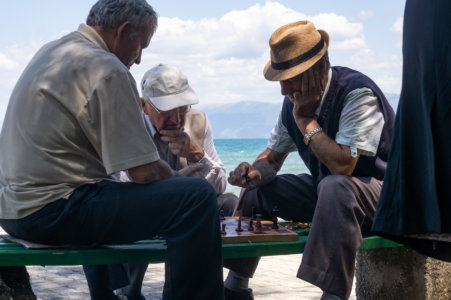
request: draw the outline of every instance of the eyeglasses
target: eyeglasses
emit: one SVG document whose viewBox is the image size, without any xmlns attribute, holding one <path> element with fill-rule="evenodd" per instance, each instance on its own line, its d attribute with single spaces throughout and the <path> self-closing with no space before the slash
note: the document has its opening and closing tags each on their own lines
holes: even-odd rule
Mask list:
<svg viewBox="0 0 451 300">
<path fill-rule="evenodd" d="M 155 110 L 157 113 L 164 117 L 168 117 L 175 113 L 179 114 L 180 115 L 184 115 L 188 113 L 191 109 L 191 105 L 189 105 L 178 107 L 168 111 L 160 111 L 151 101 L 147 100 L 146 100 Z"/>
</svg>

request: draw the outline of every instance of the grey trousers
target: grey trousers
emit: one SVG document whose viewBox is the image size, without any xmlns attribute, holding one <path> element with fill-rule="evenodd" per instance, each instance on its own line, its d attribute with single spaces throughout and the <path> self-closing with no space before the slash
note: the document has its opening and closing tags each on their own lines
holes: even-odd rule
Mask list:
<svg viewBox="0 0 451 300">
<path fill-rule="evenodd" d="M 279 211 L 278 216 L 286 220 L 312 222 L 312 227 L 310 231 L 297 277 L 313 284 L 325 291 L 347 299 L 351 291 L 355 268 L 355 259 L 357 250 L 362 244 L 361 227 L 370 227 L 382 186 L 382 181 L 367 177 L 354 177 L 338 175 L 330 175 L 323 179 L 316 188 L 311 176 L 307 174 L 296 175 L 285 174 L 278 176 L 269 184 L 247 192 L 245 196 L 242 212 L 243 216 L 251 216 L 253 206 L 257 214 L 261 213 L 264 219 L 271 219 L 273 207 L 277 205 Z M 252 277 L 257 267 L 259 258 L 252 259 L 233 259 L 224 261 L 224 266 L 242 276 Z"/>
</svg>

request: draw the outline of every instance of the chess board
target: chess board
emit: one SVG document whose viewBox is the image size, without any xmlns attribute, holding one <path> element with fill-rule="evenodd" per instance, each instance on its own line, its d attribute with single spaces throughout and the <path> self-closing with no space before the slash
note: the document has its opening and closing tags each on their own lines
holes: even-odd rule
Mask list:
<svg viewBox="0 0 451 300">
<path fill-rule="evenodd" d="M 272 221 L 264 220 L 261 221 L 261 233 L 256 232 L 255 219 L 253 222 L 254 231 L 248 231 L 249 223 L 249 218 L 245 217 L 241 218 L 241 227 L 243 231 L 241 232 L 236 231 L 238 224 L 238 217 L 226 217 L 225 220 L 221 220 L 221 230 L 224 223 L 225 225 L 225 233 L 221 234 L 223 244 L 232 243 L 262 242 L 283 241 L 297 241 L 299 237 L 298 234 L 278 224 L 278 229 L 272 229 L 273 223 Z"/>
</svg>

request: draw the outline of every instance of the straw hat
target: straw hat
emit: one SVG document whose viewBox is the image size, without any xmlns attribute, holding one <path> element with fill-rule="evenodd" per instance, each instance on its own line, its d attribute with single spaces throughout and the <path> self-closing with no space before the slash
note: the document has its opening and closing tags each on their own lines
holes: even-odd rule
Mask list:
<svg viewBox="0 0 451 300">
<path fill-rule="evenodd" d="M 168 111 L 181 106 L 197 104 L 199 100 L 193 89 L 189 85 L 187 77 L 177 68 L 169 65 L 159 64 L 146 72 L 141 82 L 142 95 L 153 103 L 157 109 L 161 111 Z"/>
<path fill-rule="evenodd" d="M 264 75 L 267 80 L 274 81 L 279 81 L 288 79 L 298 75 L 312 67 L 326 52 L 329 44 L 329 35 L 323 30 L 317 30 L 313 24 L 309 21 L 305 20 L 284 25 L 275 31 L 272 35 L 269 41 L 271 52 L 271 59 L 266 65 L 264 69 Z"/>
</svg>

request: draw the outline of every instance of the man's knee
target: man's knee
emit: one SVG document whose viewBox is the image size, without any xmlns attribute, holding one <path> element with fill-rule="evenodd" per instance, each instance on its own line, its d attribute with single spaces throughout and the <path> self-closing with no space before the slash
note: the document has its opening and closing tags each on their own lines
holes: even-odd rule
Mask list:
<svg viewBox="0 0 451 300">
<path fill-rule="evenodd" d="M 209 182 L 204 179 L 198 178 L 190 178 L 190 183 L 188 192 L 191 197 L 196 203 L 194 206 L 201 206 L 205 209 L 209 211 L 217 211 L 218 209 L 216 193 L 214 189 Z"/>
<path fill-rule="evenodd" d="M 231 193 L 224 193 L 226 194 L 222 194 L 217 197 L 218 205 L 219 209 L 223 209 L 224 216 L 231 216 L 233 213 L 234 209 L 236 206 L 238 201 L 238 197 L 235 195 Z"/>
<path fill-rule="evenodd" d="M 343 175 L 330 175 L 322 179 L 318 186 L 318 196 L 321 198 L 336 198 L 337 195 L 342 192 L 346 192 L 351 190 L 351 184 L 350 186 L 351 177 Z"/>
<path fill-rule="evenodd" d="M 351 182 L 351 177 L 342 175 L 329 175 L 322 180 L 318 186 L 318 199 L 316 207 L 316 211 L 320 210 L 335 211 L 346 208 L 346 207 L 352 209 L 354 206 L 355 192 L 353 189 Z"/>
</svg>

